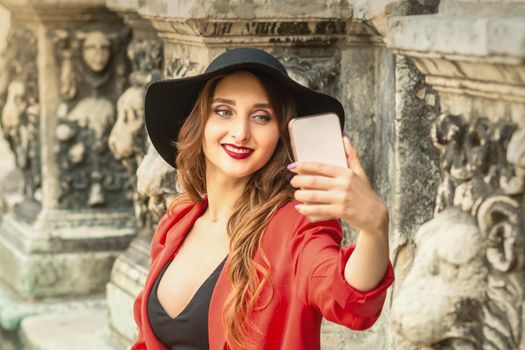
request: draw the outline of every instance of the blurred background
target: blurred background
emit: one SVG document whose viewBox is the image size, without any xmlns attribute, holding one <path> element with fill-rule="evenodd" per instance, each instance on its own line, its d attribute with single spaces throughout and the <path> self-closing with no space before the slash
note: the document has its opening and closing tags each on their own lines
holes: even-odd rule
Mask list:
<svg viewBox="0 0 525 350">
<path fill-rule="evenodd" d="M 525 349 L 524 297 L 525 239 L 524 217 L 525 167 L 525 0 L 251 0 L 148 0 L 0 0 L 0 284 L 0 350 L 25 349 L 127 349 L 138 332 L 132 317 L 132 303 L 143 284 L 149 266 L 149 243 L 157 222 L 178 190 L 175 172 L 158 155 L 147 139 L 143 119 L 144 90 L 152 80 L 200 74 L 211 60 L 226 49 L 242 46 L 259 47 L 279 57 L 292 77 L 307 87 L 336 96 L 343 102 L 347 117 L 344 131 L 359 152 L 373 186 L 390 208 L 390 255 L 396 271 L 396 282 L 389 292 L 380 320 L 366 332 L 355 332 L 327 321 L 322 322 L 322 349 Z M 344 245 L 354 241 L 357 232 L 346 226 Z"/>
</svg>

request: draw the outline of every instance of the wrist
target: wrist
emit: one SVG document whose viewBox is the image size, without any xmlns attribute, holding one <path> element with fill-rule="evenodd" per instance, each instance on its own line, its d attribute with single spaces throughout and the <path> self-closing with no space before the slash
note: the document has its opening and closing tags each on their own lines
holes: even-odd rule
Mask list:
<svg viewBox="0 0 525 350">
<path fill-rule="evenodd" d="M 373 212 L 378 214 L 374 217 L 377 217 L 373 220 L 374 226 L 369 227 L 362 230 L 368 233 L 375 235 L 380 235 L 382 236 L 388 234 L 389 222 L 389 212 L 387 206 L 383 204 Z"/>
</svg>

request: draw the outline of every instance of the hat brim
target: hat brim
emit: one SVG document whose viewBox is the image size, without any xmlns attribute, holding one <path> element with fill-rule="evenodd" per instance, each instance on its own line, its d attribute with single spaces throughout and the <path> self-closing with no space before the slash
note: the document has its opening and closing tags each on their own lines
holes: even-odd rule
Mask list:
<svg viewBox="0 0 525 350">
<path fill-rule="evenodd" d="M 308 115 L 331 112 L 336 113 L 339 119 L 343 131 L 345 117 L 343 107 L 339 101 L 333 97 L 307 88 L 291 79 L 275 68 L 257 63 L 241 63 L 232 65 L 208 73 L 176 79 L 159 80 L 150 84 L 147 89 L 145 99 L 145 122 L 147 131 L 153 145 L 161 157 L 169 164 L 175 168 L 175 163 L 177 151 L 172 142 L 178 139 L 179 130 L 190 113 L 201 90 L 209 79 L 222 73 L 245 69 L 261 72 L 269 76 L 289 90 L 296 103 L 296 112 L 298 117 Z"/>
</svg>

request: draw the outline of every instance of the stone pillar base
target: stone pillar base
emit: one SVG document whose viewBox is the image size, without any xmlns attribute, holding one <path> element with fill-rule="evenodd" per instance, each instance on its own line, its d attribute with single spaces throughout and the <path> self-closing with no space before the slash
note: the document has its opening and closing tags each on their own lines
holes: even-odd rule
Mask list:
<svg viewBox="0 0 525 350">
<path fill-rule="evenodd" d="M 127 251 L 119 256 L 115 261 L 111 274 L 111 279 L 106 288 L 106 293 L 109 312 L 109 316 L 112 334 L 114 338 L 120 338 L 121 342 L 126 345 L 131 345 L 136 338 L 137 334 L 137 328 L 133 316 L 133 303 L 139 291 L 143 288 L 149 265 L 149 243 L 145 237 L 137 237 L 130 245 Z"/>
<path fill-rule="evenodd" d="M 39 299 L 62 296 L 75 297 L 104 292 L 105 285 L 109 279 L 112 265 L 116 257 L 129 243 L 135 233 L 134 228 L 128 227 L 92 226 L 100 223 L 121 221 L 133 215 L 129 213 L 77 213 L 66 216 L 54 215 L 50 216 L 42 213 L 33 225 L 26 222 L 26 218 L 15 212 L 3 215 L 0 239 L 0 278 L 18 293 L 22 298 Z M 52 222 L 61 223 L 60 227 L 50 224 Z M 90 221 L 90 226 L 82 224 Z"/>
<path fill-rule="evenodd" d="M 31 349 L 51 350 L 64 349 L 85 349 L 122 350 L 126 347 L 118 343 L 118 339 L 112 338 L 107 325 L 107 308 L 104 295 L 100 295 L 76 299 L 49 299 L 37 303 L 20 298 L 7 284 L 0 282 L 0 350 Z"/>
</svg>

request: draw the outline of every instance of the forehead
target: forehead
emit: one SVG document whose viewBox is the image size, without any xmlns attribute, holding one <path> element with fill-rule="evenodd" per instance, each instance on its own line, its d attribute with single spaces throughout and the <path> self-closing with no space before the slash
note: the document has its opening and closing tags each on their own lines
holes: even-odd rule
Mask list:
<svg viewBox="0 0 525 350">
<path fill-rule="evenodd" d="M 240 71 L 229 74 L 220 80 L 215 88 L 214 97 L 227 97 L 232 99 L 253 98 L 258 98 L 258 102 L 268 102 L 268 97 L 263 83 L 252 73 L 245 71 Z"/>
<path fill-rule="evenodd" d="M 107 37 L 104 33 L 100 32 L 90 32 L 86 37 L 84 43 L 85 46 L 97 44 L 100 45 L 109 45 L 109 41 Z"/>
</svg>

